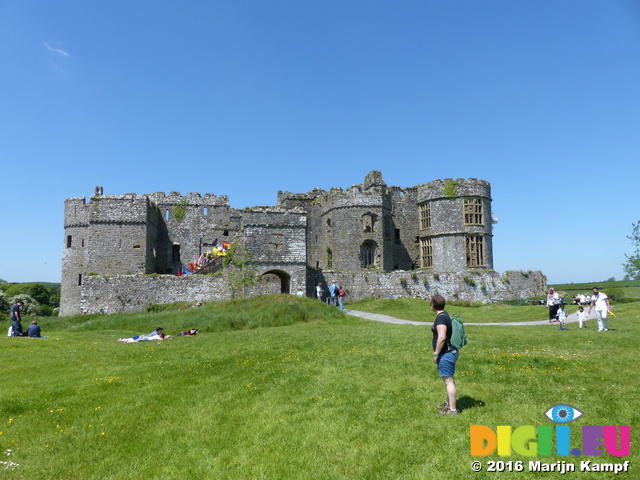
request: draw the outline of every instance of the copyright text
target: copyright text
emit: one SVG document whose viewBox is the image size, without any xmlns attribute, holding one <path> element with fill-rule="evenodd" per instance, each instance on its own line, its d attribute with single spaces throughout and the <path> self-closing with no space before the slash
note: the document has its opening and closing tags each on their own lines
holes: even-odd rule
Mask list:
<svg viewBox="0 0 640 480">
<path fill-rule="evenodd" d="M 549 463 L 538 461 L 485 461 L 487 462 L 474 461 L 471 465 L 472 470 L 476 472 L 484 470 L 487 472 L 521 472 L 525 471 L 530 472 L 556 472 L 562 474 L 570 472 L 612 472 L 616 474 L 629 471 L 630 465 L 630 461 L 626 461 L 621 463 L 598 463 L 590 461 L 581 461 L 575 464 L 564 461 L 560 461 Z"/>
</svg>

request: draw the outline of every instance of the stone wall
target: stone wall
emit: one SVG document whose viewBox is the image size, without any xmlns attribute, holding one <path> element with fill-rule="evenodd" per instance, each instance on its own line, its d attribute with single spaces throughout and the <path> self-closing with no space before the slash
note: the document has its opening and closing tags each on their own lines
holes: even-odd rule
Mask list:
<svg viewBox="0 0 640 480">
<path fill-rule="evenodd" d="M 315 283 L 310 284 L 306 296 L 315 297 L 314 285 L 319 281 L 323 283 L 325 292 L 334 280 L 345 288 L 347 295 L 346 301 L 351 302 L 365 298 L 385 298 L 395 296 L 407 296 L 429 300 L 432 295 L 441 294 L 447 301 L 458 300 L 486 303 L 498 301 L 539 296 L 546 285 L 546 278 L 539 272 L 506 272 L 502 275 L 496 272 L 469 273 L 464 275 L 452 272 L 433 274 L 415 271 L 398 271 L 390 273 L 371 271 L 364 271 L 350 274 L 317 271 L 314 277 Z M 82 314 L 101 313 L 109 314 L 145 311 L 148 305 L 171 303 L 180 301 L 201 302 L 227 299 L 232 298 L 225 273 L 213 276 L 201 275 L 188 275 L 180 277 L 169 275 L 123 275 L 110 277 L 90 276 L 85 279 L 80 300 L 80 310 Z M 252 296 L 264 294 L 280 293 L 281 278 L 272 273 L 266 275 L 258 285 L 246 289 L 243 295 Z M 294 271 L 290 293 L 295 294 L 299 287 L 305 291 L 298 282 L 306 276 L 302 267 Z M 270 271 L 278 271 L 273 265 Z"/>
<path fill-rule="evenodd" d="M 80 301 L 80 312 L 84 314 L 102 313 L 106 314 L 121 313 L 131 313 L 145 310 L 148 305 L 171 303 L 181 301 L 198 302 L 227 299 L 231 297 L 224 276 L 188 275 L 180 277 L 169 275 L 154 275 L 150 276 L 132 275 L 121 275 L 112 277 L 92 276 L 86 277 L 83 286 Z"/>
<path fill-rule="evenodd" d="M 324 285 L 326 293 L 329 284 L 335 281 L 346 290 L 349 302 L 367 298 L 385 298 L 395 296 L 408 296 L 427 300 L 433 295 L 438 294 L 449 300 L 460 300 L 484 303 L 539 296 L 546 286 L 546 277 L 540 272 L 506 272 L 502 275 L 492 271 L 462 274 L 454 272 L 428 273 L 419 271 L 397 271 L 389 273 L 368 271 L 349 274 L 334 272 L 322 272 L 315 278 Z"/>
</svg>

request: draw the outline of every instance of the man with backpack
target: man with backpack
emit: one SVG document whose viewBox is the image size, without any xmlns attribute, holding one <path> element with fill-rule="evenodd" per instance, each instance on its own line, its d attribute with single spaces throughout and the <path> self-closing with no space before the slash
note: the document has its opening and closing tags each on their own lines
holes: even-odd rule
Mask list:
<svg viewBox="0 0 640 480">
<path fill-rule="evenodd" d="M 330 302 L 332 306 L 337 306 L 338 304 L 338 300 L 339 288 L 335 280 L 334 282 L 329 286 L 330 298 Z"/>
<path fill-rule="evenodd" d="M 456 385 L 454 380 L 455 368 L 459 353 L 459 349 L 466 343 L 466 337 L 462 328 L 461 332 L 462 323 L 455 319 L 457 329 L 453 343 L 454 327 L 449 313 L 445 311 L 445 299 L 439 295 L 434 295 L 431 300 L 431 304 L 432 308 L 437 315 L 432 327 L 432 331 L 433 335 L 432 342 L 434 353 L 434 363 L 437 364 L 439 376 L 443 379 L 447 393 L 447 401 L 437 407 L 440 415 L 458 415 L 457 405 L 456 404 L 457 392 Z"/>
</svg>

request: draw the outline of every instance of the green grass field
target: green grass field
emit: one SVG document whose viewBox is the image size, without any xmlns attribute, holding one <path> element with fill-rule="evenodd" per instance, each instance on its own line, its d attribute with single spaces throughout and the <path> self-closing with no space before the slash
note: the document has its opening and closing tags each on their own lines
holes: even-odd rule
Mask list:
<svg viewBox="0 0 640 480">
<path fill-rule="evenodd" d="M 623 281 L 580 283 L 562 284 L 548 285 L 555 288 L 558 291 L 562 291 L 567 293 L 571 297 L 576 294 L 587 294 L 591 295 L 593 287 L 596 286 L 612 298 L 640 299 L 640 280 L 629 280 Z"/>
<path fill-rule="evenodd" d="M 78 317 L 41 321 L 46 339 L 0 338 L 3 380 L 0 395 L 0 449 L 14 465 L 0 470 L 0 478 L 49 479 L 482 479 L 509 473 L 472 472 L 471 461 L 529 461 L 529 457 L 471 457 L 468 431 L 471 425 L 499 426 L 552 425 L 543 412 L 556 403 L 570 404 L 585 414 L 570 425 L 631 425 L 631 455 L 627 457 L 531 457 L 544 462 L 591 460 L 600 463 L 632 462 L 631 474 L 599 473 L 596 478 L 636 478 L 639 458 L 635 440 L 640 385 L 637 372 L 640 317 L 636 304 L 619 305 L 608 332 L 598 333 L 594 327 L 581 330 L 570 324 L 567 333 L 552 327 L 466 327 L 471 342 L 462 350 L 456 375 L 461 413 L 458 417 L 440 417 L 434 407 L 445 400 L 444 387 L 432 361 L 430 328 L 422 326 L 384 324 L 346 316 L 319 302 L 287 296 L 274 296 L 132 315 Z M 532 307 L 491 307 L 483 308 L 453 307 L 468 321 L 521 320 Z M 151 332 L 158 325 L 172 333 L 192 327 L 201 329 L 198 336 L 131 344 L 117 343 L 117 337 Z M 397 308 L 401 316 L 411 309 L 425 321 L 434 318 L 431 312 L 414 304 Z M 557 473 L 536 473 L 536 478 L 565 478 Z M 577 432 L 571 447 L 580 446 L 580 436 Z M 515 478 L 530 478 L 523 471 Z M 382 305 L 388 314 L 395 309 Z"/>
</svg>

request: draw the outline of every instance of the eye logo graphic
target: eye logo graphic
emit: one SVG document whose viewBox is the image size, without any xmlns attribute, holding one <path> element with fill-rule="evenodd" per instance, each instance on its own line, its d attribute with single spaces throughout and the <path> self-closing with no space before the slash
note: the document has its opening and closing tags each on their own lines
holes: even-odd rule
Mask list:
<svg viewBox="0 0 640 480">
<path fill-rule="evenodd" d="M 573 421 L 582 416 L 583 412 L 572 406 L 564 404 L 559 404 L 553 406 L 546 411 L 545 416 L 555 423 L 561 424 L 565 424 Z"/>
</svg>

